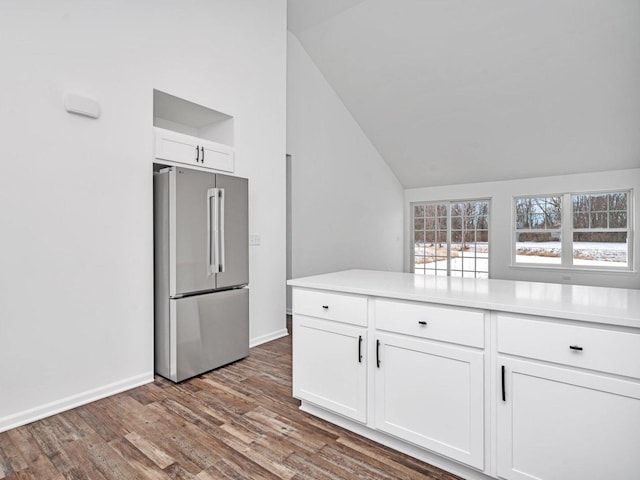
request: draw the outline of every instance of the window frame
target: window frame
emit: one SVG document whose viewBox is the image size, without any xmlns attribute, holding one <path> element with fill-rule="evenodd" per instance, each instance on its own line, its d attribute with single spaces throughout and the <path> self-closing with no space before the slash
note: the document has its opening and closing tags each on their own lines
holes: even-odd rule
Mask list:
<svg viewBox="0 0 640 480">
<path fill-rule="evenodd" d="M 531 265 L 549 267 L 551 268 L 561 266 L 564 260 L 562 257 L 565 251 L 565 239 L 564 224 L 566 217 L 564 209 L 566 204 L 566 195 L 561 193 L 548 193 L 550 194 L 530 195 L 519 195 L 513 197 L 512 216 L 512 265 L 522 266 L 525 265 Z M 560 209 L 561 221 L 559 226 L 555 228 L 537 228 L 517 229 L 517 203 L 518 199 L 541 198 L 549 199 L 547 198 L 560 197 Z M 516 262 L 517 254 L 516 241 L 518 233 L 528 233 L 532 234 L 541 233 L 548 233 L 552 234 L 557 233 L 560 235 L 560 244 L 561 255 L 559 263 L 546 263 L 522 262 Z"/>
<path fill-rule="evenodd" d="M 447 208 L 446 255 L 447 262 L 446 273 L 446 277 L 452 277 L 451 273 L 452 271 L 451 267 L 452 221 L 451 208 L 452 204 L 471 202 L 485 202 L 488 204 L 487 223 L 487 278 L 491 278 L 490 252 L 491 248 L 491 217 L 492 219 L 491 206 L 492 200 L 489 196 L 479 198 L 466 199 L 428 200 L 414 201 L 409 203 L 410 219 L 410 246 L 409 253 L 410 261 L 409 268 L 410 273 L 416 274 L 415 267 L 415 207 L 421 205 L 439 205 L 446 204 Z M 431 276 L 445 276 L 435 273 Z M 462 276 L 457 278 L 471 278 Z M 478 270 L 472 270 L 477 274 Z M 430 275 L 425 271 L 424 275 Z M 436 222 L 438 217 L 436 214 Z M 465 271 L 463 270 L 463 276 Z"/>
<path fill-rule="evenodd" d="M 511 267 L 521 268 L 586 271 L 599 271 L 625 273 L 634 271 L 633 238 L 634 238 L 633 217 L 634 193 L 632 188 L 614 188 L 602 190 L 576 191 L 557 193 L 518 195 L 512 197 L 511 218 Z M 517 229 L 517 216 L 516 203 L 519 198 L 561 197 L 561 223 L 560 230 L 561 240 L 560 244 L 561 250 L 560 263 L 555 264 L 551 263 L 517 262 L 517 234 L 523 230 Z M 596 196 L 614 193 L 627 193 L 627 227 L 611 229 L 598 228 L 590 229 L 574 229 L 573 224 L 574 209 L 573 204 L 573 196 L 582 195 Z M 577 265 L 573 263 L 573 232 L 603 232 L 627 232 L 627 261 L 625 266 L 606 265 Z M 550 230 L 539 230 L 545 232 Z"/>
</svg>

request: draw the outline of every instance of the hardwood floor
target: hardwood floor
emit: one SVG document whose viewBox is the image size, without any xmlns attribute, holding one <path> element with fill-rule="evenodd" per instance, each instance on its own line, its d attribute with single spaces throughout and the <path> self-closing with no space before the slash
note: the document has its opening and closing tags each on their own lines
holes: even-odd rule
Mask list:
<svg viewBox="0 0 640 480">
<path fill-rule="evenodd" d="M 299 402 L 291 397 L 291 338 L 287 337 L 252 349 L 249 358 L 177 385 L 157 376 L 156 382 L 0 434 L 0 479 L 74 480 L 147 479 L 296 479 L 425 479 L 454 480 L 459 478 L 434 467 L 394 451 L 300 411 Z"/>
</svg>

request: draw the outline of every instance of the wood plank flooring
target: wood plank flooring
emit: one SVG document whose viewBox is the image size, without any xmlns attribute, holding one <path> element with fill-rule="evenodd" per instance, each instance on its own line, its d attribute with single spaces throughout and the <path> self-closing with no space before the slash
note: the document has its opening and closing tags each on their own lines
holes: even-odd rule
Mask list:
<svg viewBox="0 0 640 480">
<path fill-rule="evenodd" d="M 459 478 L 300 411 L 298 401 L 291 397 L 291 337 L 286 337 L 252 349 L 249 358 L 177 385 L 159 377 L 152 383 L 0 434 L 0 479 L 74 480 L 185 479 L 203 480 L 220 479 L 374 479 L 378 480 L 413 479 L 455 480 Z"/>
</svg>

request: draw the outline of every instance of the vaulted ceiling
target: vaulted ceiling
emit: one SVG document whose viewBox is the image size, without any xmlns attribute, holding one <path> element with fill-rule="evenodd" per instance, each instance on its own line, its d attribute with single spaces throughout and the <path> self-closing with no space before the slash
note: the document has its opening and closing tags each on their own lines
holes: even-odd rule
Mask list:
<svg viewBox="0 0 640 480">
<path fill-rule="evenodd" d="M 640 0 L 371 0 L 289 0 L 289 29 L 298 39 L 363 130 L 405 187 L 455 184 L 640 167 Z"/>
</svg>

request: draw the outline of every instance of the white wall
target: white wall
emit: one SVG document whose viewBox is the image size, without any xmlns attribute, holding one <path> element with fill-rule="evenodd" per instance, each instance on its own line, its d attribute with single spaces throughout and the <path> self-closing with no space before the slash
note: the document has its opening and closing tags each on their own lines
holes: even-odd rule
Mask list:
<svg viewBox="0 0 640 480">
<path fill-rule="evenodd" d="M 0 430 L 151 380 L 153 376 L 153 350 L 152 179 L 152 90 L 156 88 L 235 116 L 236 174 L 250 178 L 250 231 L 262 236 L 262 244 L 250 251 L 251 311 L 251 335 L 253 344 L 285 333 L 285 200 L 286 0 L 149 0 L 127 1 L 47 0 L 35 1 L 7 0 L 0 5 L 0 55 L 3 73 L 0 77 L 0 157 L 3 165 L 0 177 L 0 292 Z M 63 109 L 63 94 L 67 89 L 91 95 L 99 101 L 103 112 L 98 121 L 68 114 Z"/>
<path fill-rule="evenodd" d="M 491 198 L 490 227 L 490 278 L 561 283 L 568 283 L 625 288 L 640 288 L 640 235 L 636 234 L 633 241 L 634 259 L 634 272 L 599 272 L 571 269 L 532 268 L 511 266 L 512 216 L 512 197 L 520 195 L 590 191 L 600 191 L 610 189 L 634 189 L 633 222 L 637 230 L 640 225 L 640 210 L 638 199 L 640 195 L 640 168 L 636 169 L 546 177 L 507 181 L 466 184 L 437 187 L 408 189 L 405 192 L 405 271 L 410 270 L 409 243 L 411 238 L 410 225 L 411 214 L 410 203 L 419 201 L 485 198 Z"/>
<path fill-rule="evenodd" d="M 287 152 L 291 155 L 292 195 L 292 239 L 291 244 L 292 276 L 297 277 L 353 268 L 402 271 L 402 206 L 403 190 L 399 182 L 294 36 L 289 33 L 287 69 Z"/>
</svg>

